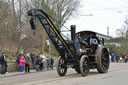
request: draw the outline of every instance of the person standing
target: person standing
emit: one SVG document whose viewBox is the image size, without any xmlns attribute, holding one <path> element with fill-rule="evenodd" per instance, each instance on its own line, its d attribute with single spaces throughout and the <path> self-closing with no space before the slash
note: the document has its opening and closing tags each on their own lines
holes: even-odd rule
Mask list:
<svg viewBox="0 0 128 85">
<path fill-rule="evenodd" d="M 19 71 L 22 72 L 24 71 L 24 65 L 25 63 L 24 56 L 21 56 L 20 60 L 19 58 L 19 62 L 20 68 L 19 66 Z"/>
<path fill-rule="evenodd" d="M 122 60 L 125 64 L 125 55 L 122 55 Z"/>
<path fill-rule="evenodd" d="M 21 57 L 24 57 L 23 52 L 22 50 L 18 56 L 17 56 L 16 60 L 19 65 L 19 66 L 19 71 L 22 71 L 20 69 L 23 68 L 24 70 L 24 67 L 22 66 L 20 66 L 20 61 Z"/>
<path fill-rule="evenodd" d="M 18 56 L 17 56 L 16 60 L 19 65 L 19 60 L 20 60 L 23 55 L 24 57 L 23 52 L 22 50 Z"/>
<path fill-rule="evenodd" d="M 112 53 L 111 57 L 111 61 L 114 62 L 114 54 Z"/>
<path fill-rule="evenodd" d="M 28 72 L 30 72 L 30 54 L 28 52 L 27 55 L 25 57 L 25 73 Z"/>
<path fill-rule="evenodd" d="M 47 70 L 49 70 L 50 66 L 50 59 L 48 57 L 46 60 L 47 66 Z"/>
<path fill-rule="evenodd" d="M 36 58 L 35 53 L 33 51 L 31 54 L 31 60 L 33 68 L 35 68 Z"/>
<path fill-rule="evenodd" d="M 42 59 L 41 66 L 41 70 L 45 70 L 45 66 L 44 68 L 46 58 L 44 54 L 42 53 L 41 52 L 40 56 Z"/>
<path fill-rule="evenodd" d="M 122 56 L 120 56 L 120 62 L 122 62 Z"/>
<path fill-rule="evenodd" d="M 50 58 L 50 65 L 51 69 L 53 69 L 54 59 L 52 58 Z"/>
<path fill-rule="evenodd" d="M 39 57 L 39 67 L 40 71 L 42 71 L 42 67 L 43 63 L 42 62 L 43 58 L 41 56 L 43 55 L 39 54 L 38 59 Z"/>
<path fill-rule="evenodd" d="M 40 71 L 39 70 L 41 60 L 39 55 L 38 57 L 37 55 L 35 63 L 36 72 Z"/>
<path fill-rule="evenodd" d="M 128 59 L 128 53 L 125 57 L 125 63 L 127 63 Z"/>
<path fill-rule="evenodd" d="M 114 55 L 116 56 L 116 62 L 119 62 L 119 56 L 118 55 Z"/>
<path fill-rule="evenodd" d="M 0 60 L 1 60 L 1 74 L 5 74 L 7 71 L 7 60 L 5 52 L 3 52 Z"/>
</svg>

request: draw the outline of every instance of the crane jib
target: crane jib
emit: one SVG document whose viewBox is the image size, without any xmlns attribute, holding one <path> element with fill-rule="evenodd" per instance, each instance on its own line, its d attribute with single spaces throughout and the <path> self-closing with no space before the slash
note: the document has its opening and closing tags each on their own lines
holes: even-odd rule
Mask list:
<svg viewBox="0 0 128 85">
<path fill-rule="evenodd" d="M 77 57 L 74 56 L 71 50 L 68 46 L 66 42 L 65 41 L 56 28 L 48 16 L 44 11 L 41 11 L 39 10 L 34 9 L 28 12 L 30 13 L 27 15 L 34 17 L 32 16 L 37 17 L 38 17 L 45 30 L 53 43 L 58 52 L 60 53 L 58 49 L 59 46 L 55 45 L 57 44 L 56 40 L 52 37 L 49 35 L 51 35 L 50 32 L 55 32 L 53 33 L 57 36 L 55 37 L 59 37 L 56 39 L 59 39 L 62 43 L 63 45 L 66 49 L 69 55 L 78 63 L 79 63 L 79 59 L 78 61 Z M 47 25 L 49 25 L 49 28 L 48 26 L 44 26 Z M 44 24 L 45 21 L 45 25 Z"/>
</svg>

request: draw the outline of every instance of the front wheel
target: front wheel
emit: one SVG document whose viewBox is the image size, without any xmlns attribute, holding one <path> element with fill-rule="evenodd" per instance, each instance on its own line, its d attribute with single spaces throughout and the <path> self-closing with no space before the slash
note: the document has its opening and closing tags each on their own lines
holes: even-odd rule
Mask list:
<svg viewBox="0 0 128 85">
<path fill-rule="evenodd" d="M 98 47 L 96 51 L 96 55 L 98 56 L 98 62 L 100 63 L 97 63 L 97 69 L 99 73 L 104 73 L 108 72 L 110 62 L 109 59 L 109 54 L 108 49 L 103 46 L 99 46 L 101 47 Z"/>
<path fill-rule="evenodd" d="M 83 77 L 84 75 L 84 77 L 88 75 L 89 71 L 89 60 L 87 56 L 85 55 L 83 55 L 80 60 L 80 71 L 82 75 Z"/>
<path fill-rule="evenodd" d="M 65 76 L 65 75 L 67 71 L 67 69 L 66 64 L 63 58 L 59 57 L 57 63 L 57 67 L 56 65 L 57 72 L 59 76 Z"/>
</svg>

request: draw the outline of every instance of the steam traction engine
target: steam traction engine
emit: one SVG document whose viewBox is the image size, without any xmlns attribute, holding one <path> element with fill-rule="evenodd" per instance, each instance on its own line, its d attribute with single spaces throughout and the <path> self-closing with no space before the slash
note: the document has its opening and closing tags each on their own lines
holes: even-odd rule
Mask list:
<svg viewBox="0 0 128 85">
<path fill-rule="evenodd" d="M 104 40 L 103 38 L 101 39 L 97 37 L 97 33 L 90 31 L 83 31 L 76 33 L 75 32 L 75 25 L 72 25 L 71 28 L 71 38 L 70 40 L 66 40 L 62 35 L 60 31 L 56 28 L 51 19 L 53 18 L 50 16 L 42 10 L 38 9 L 33 9 L 27 12 L 28 16 L 32 16 L 31 17 L 30 23 L 33 30 L 37 29 L 36 28 L 36 24 L 37 20 L 35 19 L 39 19 L 39 20 L 49 37 L 56 49 L 60 55 L 57 62 L 57 74 L 58 72 L 59 76 L 63 76 L 66 74 L 67 70 L 67 68 L 71 67 L 71 68 L 75 69 L 76 72 L 82 74 L 82 76 L 87 76 L 89 72 L 90 69 L 97 69 L 99 73 L 104 73 L 108 72 L 109 66 L 109 53 L 106 47 L 104 47 Z"/>
</svg>

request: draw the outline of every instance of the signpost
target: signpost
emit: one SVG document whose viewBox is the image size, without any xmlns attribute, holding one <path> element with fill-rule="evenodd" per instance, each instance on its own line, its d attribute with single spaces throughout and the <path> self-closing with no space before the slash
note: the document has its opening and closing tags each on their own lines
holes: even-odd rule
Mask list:
<svg viewBox="0 0 128 85">
<path fill-rule="evenodd" d="M 46 42 L 49 47 L 49 57 L 51 57 L 51 45 L 50 40 L 46 40 Z"/>
</svg>

